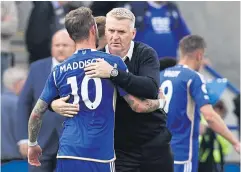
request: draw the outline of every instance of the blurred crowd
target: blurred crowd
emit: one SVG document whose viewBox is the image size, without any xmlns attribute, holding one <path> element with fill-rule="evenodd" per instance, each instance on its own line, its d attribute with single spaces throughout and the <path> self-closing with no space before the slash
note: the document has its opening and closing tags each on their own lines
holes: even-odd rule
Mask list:
<svg viewBox="0 0 241 172">
<path fill-rule="evenodd" d="M 123 2 L 113 1 L 106 3 L 95 1 L 88 4 L 75 3 L 60 1 L 55 1 L 51 2 L 33 2 L 34 6 L 31 12 L 26 32 L 26 44 L 29 55 L 29 61 L 30 63 L 43 58 L 51 56 L 51 51 L 50 47 L 52 35 L 58 30 L 64 28 L 64 18 L 66 13 L 80 5 L 88 5 L 92 10 L 95 16 L 105 16 L 107 12 L 114 8 L 123 6 L 132 10 L 137 18 L 136 22 L 137 34 L 134 40 L 143 42 L 154 48 L 157 52 L 160 58 L 167 57 L 171 57 L 175 58 L 177 54 L 176 51 L 179 40 L 190 33 L 190 32 L 177 7 L 174 3 L 166 2 L 165 5 L 161 2 Z"/>
<path fill-rule="evenodd" d="M 27 141 L 28 137 L 27 126 L 29 116 L 43 88 L 48 75 L 53 67 L 69 57 L 75 50 L 74 44 L 65 32 L 60 30 L 65 28 L 64 24 L 65 16 L 68 12 L 81 6 L 86 6 L 91 8 L 96 19 L 100 40 L 98 49 L 104 48 L 107 43 L 105 37 L 105 15 L 112 9 L 116 7 L 124 7 L 130 9 L 134 14 L 136 18 L 136 25 L 137 33 L 135 37 L 135 41 L 139 41 L 149 45 L 155 49 L 160 59 L 177 59 L 178 54 L 177 49 L 179 41 L 185 36 L 190 34 L 191 32 L 177 5 L 173 2 L 148 2 L 144 1 L 140 2 L 131 1 L 127 2 L 110 1 L 110 2 L 93 1 L 89 2 L 67 1 L 36 1 L 32 2 L 33 6 L 27 25 L 25 33 L 25 40 L 28 56 L 29 69 L 23 68 L 13 64 L 15 54 L 11 53 L 11 40 L 17 31 L 19 19 L 17 6 L 16 2 L 6 1 L 1 1 L 1 74 L 2 78 L 1 113 L 2 142 L 1 147 L 1 159 L 2 163 L 18 159 L 25 159 L 27 155 Z M 210 169 L 210 164 L 224 164 L 224 156 L 228 154 L 230 145 L 222 138 L 215 135 L 213 131 L 205 127 L 201 127 L 200 144 L 200 171 L 208 171 L 205 169 Z M 48 111 L 52 115 L 46 115 L 40 133 L 40 140 L 43 150 L 48 152 L 48 155 L 41 157 L 46 161 L 55 157 L 58 146 L 58 140 L 61 129 L 63 118 L 53 112 Z M 220 100 L 214 107 L 224 118 L 227 110 L 224 103 Z M 240 95 L 234 100 L 235 108 L 235 113 L 240 119 Z"/>
</svg>

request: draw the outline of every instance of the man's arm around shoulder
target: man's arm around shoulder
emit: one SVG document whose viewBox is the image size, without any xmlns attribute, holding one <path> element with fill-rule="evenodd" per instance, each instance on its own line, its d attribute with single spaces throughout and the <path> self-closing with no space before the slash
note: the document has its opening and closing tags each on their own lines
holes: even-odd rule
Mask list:
<svg viewBox="0 0 241 172">
<path fill-rule="evenodd" d="M 127 102 L 132 109 L 134 111 L 138 113 L 149 113 L 154 111 L 158 109 L 164 110 L 163 109 L 166 103 L 165 98 L 161 90 L 160 89 L 159 95 L 159 99 L 141 99 L 136 97 L 129 94 L 128 94 L 124 96 L 125 101 Z"/>
</svg>

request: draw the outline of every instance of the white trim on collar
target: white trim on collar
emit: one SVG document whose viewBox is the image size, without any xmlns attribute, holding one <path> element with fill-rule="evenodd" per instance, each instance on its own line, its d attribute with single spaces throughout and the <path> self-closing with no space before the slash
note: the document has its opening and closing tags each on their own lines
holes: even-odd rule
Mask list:
<svg viewBox="0 0 241 172">
<path fill-rule="evenodd" d="M 52 57 L 52 68 L 53 68 L 61 63 L 58 61 L 56 61 L 58 60 L 54 57 Z"/>
<path fill-rule="evenodd" d="M 134 41 L 131 41 L 130 47 L 127 53 L 122 59 L 123 59 L 129 58 L 130 62 L 132 57 L 133 56 L 134 46 Z M 110 54 L 108 44 L 105 46 L 106 53 Z"/>
<path fill-rule="evenodd" d="M 77 54 L 79 52 L 77 51 L 84 50 L 88 50 L 86 49 L 79 49 L 75 51 L 74 54 Z M 98 51 L 95 49 L 91 49 L 91 51 Z"/>
</svg>

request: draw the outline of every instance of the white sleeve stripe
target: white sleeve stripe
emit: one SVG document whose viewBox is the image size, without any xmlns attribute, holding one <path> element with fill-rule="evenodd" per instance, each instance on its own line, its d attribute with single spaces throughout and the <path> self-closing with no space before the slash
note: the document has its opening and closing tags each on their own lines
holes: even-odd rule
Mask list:
<svg viewBox="0 0 241 172">
<path fill-rule="evenodd" d="M 205 85 L 206 82 L 203 75 L 198 72 L 196 72 L 200 78 L 203 84 L 204 83 Z"/>
<path fill-rule="evenodd" d="M 56 75 L 54 70 L 53 72 L 53 76 L 55 84 L 56 88 L 57 87 L 56 80 Z"/>
</svg>

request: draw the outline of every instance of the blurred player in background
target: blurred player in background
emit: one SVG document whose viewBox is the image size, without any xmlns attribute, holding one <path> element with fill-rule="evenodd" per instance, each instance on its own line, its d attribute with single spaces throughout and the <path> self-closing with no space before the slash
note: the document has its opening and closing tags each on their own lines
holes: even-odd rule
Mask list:
<svg viewBox="0 0 241 172">
<path fill-rule="evenodd" d="M 106 18 L 105 16 L 97 16 L 99 17 L 95 17 L 95 19 L 97 26 L 99 37 L 98 45 L 97 50 L 103 49 L 107 44 L 107 41 L 105 36 L 105 32 Z"/>
<path fill-rule="evenodd" d="M 166 98 L 166 104 L 164 109 L 168 116 L 167 125 L 172 134 L 171 146 L 174 154 L 174 172 L 196 172 L 198 169 L 198 150 L 199 146 L 198 139 L 199 134 L 200 112 L 202 113 L 210 128 L 225 138 L 233 145 L 235 150 L 238 152 L 240 151 L 240 143 L 233 135 L 219 115 L 215 112 L 209 102 L 209 97 L 207 93 L 206 86 L 202 77 L 198 72 L 201 66 L 206 45 L 204 40 L 202 37 L 195 35 L 191 35 L 183 38 L 179 43 L 180 59 L 179 64 L 173 67 L 169 68 L 161 72 L 161 88 Z"/>
<path fill-rule="evenodd" d="M 22 89 L 27 77 L 28 72 L 25 68 L 14 66 L 16 67 L 12 67 L 8 68 L 4 71 L 3 78 L 3 83 L 6 89 L 2 92 L 1 97 L 1 140 L 1 163 L 3 164 L 14 160 L 18 160 L 23 158 L 18 150 L 18 148 L 16 144 L 17 140 L 16 136 L 20 134 L 19 129 L 16 124 L 19 122 L 17 117 L 19 114 L 17 110 L 18 104 L 19 94 L 21 93 Z"/>
<path fill-rule="evenodd" d="M 97 78 L 91 79 L 85 75 L 84 68 L 87 64 L 95 62 L 102 58 L 109 62 L 114 68 L 111 72 L 110 77 L 114 77 L 117 73 L 117 69 L 125 71 L 128 69 L 120 57 L 101 52 L 96 50 L 96 45 L 98 42 L 98 32 L 92 12 L 89 8 L 82 7 L 72 11 L 65 17 L 65 26 L 71 38 L 75 41 L 77 51 L 67 60 L 56 67 L 49 76 L 44 89 L 40 97 L 31 114 L 29 122 L 29 140 L 28 159 L 30 164 L 37 166 L 41 165 L 38 159 L 41 154 L 41 149 L 38 145 L 37 140 L 38 133 L 40 129 L 44 112 L 47 110 L 49 104 L 58 96 L 63 97 L 68 95 L 72 95 L 69 102 L 75 104 L 79 104 L 80 111 L 75 117 L 66 119 L 64 125 L 64 130 L 60 140 L 59 149 L 57 157 L 57 172 L 72 172 L 79 171 L 90 172 L 94 171 L 103 172 L 111 172 L 115 171 L 114 160 L 115 160 L 114 145 L 114 123 L 115 101 L 116 93 L 114 84 L 109 80 Z M 147 113 L 162 108 L 164 105 L 165 99 L 148 100 L 150 99 L 142 100 L 138 99 L 128 94 L 120 88 L 117 88 L 119 95 L 124 97 L 134 111 Z"/>
</svg>

